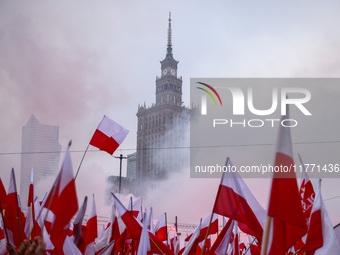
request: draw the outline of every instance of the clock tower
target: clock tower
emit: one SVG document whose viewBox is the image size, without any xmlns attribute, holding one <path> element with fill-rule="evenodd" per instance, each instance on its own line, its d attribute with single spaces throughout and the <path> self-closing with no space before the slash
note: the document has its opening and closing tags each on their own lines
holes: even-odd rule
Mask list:
<svg viewBox="0 0 340 255">
<path fill-rule="evenodd" d="M 157 77 L 156 84 L 156 105 L 166 104 L 170 104 L 174 105 L 181 106 L 182 102 L 182 79 L 177 77 L 177 68 L 178 62 L 173 57 L 172 49 L 172 45 L 171 16 L 170 12 L 169 17 L 168 34 L 167 53 L 165 59 L 161 61 L 161 78 Z"/>
<path fill-rule="evenodd" d="M 171 13 L 169 15 L 168 24 L 167 43 L 166 56 L 161 62 L 161 76 L 156 78 L 156 102 L 149 107 L 145 105 L 139 105 L 137 115 L 138 120 L 137 127 L 137 142 L 136 165 L 136 176 L 138 183 L 145 184 L 150 188 L 161 180 L 168 178 L 171 173 L 175 171 L 179 171 L 187 166 L 186 162 L 188 157 L 183 158 L 185 154 L 182 148 L 187 148 L 187 144 L 182 143 L 186 141 L 185 132 L 188 128 L 190 117 L 190 109 L 184 106 L 182 102 L 182 77 L 178 77 L 177 69 L 178 63 L 173 57 L 172 46 Z"/>
</svg>

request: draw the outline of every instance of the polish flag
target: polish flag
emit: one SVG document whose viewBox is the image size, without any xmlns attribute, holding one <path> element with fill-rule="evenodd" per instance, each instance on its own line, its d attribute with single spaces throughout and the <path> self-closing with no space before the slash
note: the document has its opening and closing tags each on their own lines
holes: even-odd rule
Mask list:
<svg viewBox="0 0 340 255">
<path fill-rule="evenodd" d="M 0 203 L 2 210 L 4 209 L 7 203 L 7 194 L 1 179 L 0 177 Z"/>
<path fill-rule="evenodd" d="M 24 231 L 25 223 L 25 219 L 19 207 L 18 197 L 16 185 L 14 169 L 12 169 L 11 174 L 10 180 L 10 184 L 8 190 L 7 201 L 7 205 L 5 210 L 4 219 L 6 226 L 9 239 L 17 248 L 23 240 L 27 238 Z"/>
<path fill-rule="evenodd" d="M 203 254 L 205 254 L 210 250 L 211 246 L 211 236 L 209 235 L 206 240 L 207 241 L 203 240 L 202 242 L 198 243 L 197 247 L 196 245 L 196 250 L 195 255 L 201 255 L 204 247 L 205 252 L 204 250 Z M 205 245 L 205 249 L 204 246 L 204 242 L 206 242 Z"/>
<path fill-rule="evenodd" d="M 182 249 L 180 253 L 182 255 L 190 255 L 194 254 L 196 248 L 199 242 L 198 243 L 198 238 L 200 234 L 201 228 L 201 222 L 195 229 L 190 239 L 185 247 L 185 248 Z"/>
<path fill-rule="evenodd" d="M 340 247 L 335 234 L 333 227 L 327 211 L 321 194 L 321 187 L 320 180 L 311 214 L 310 223 L 307 235 L 305 250 L 306 254 L 308 255 L 340 254 Z"/>
<path fill-rule="evenodd" d="M 108 255 L 117 254 L 112 252 L 114 252 L 115 242 L 116 241 L 113 241 L 107 245 L 100 253 L 97 254 L 100 255 Z"/>
<path fill-rule="evenodd" d="M 141 219 L 142 217 L 142 197 L 138 197 L 133 200 L 132 201 L 132 197 L 130 197 L 129 203 L 127 209 L 130 211 L 132 211 L 134 217 L 138 219 Z"/>
<path fill-rule="evenodd" d="M 103 234 L 95 240 L 95 250 L 96 254 L 100 254 L 112 241 L 116 241 L 120 238 L 120 234 L 117 217 L 116 216 L 116 209 L 114 205 L 112 205 L 111 210 L 110 220 Z"/>
<path fill-rule="evenodd" d="M 104 115 L 103 119 L 102 120 L 96 130 L 89 144 L 100 149 L 101 150 L 105 151 L 112 155 L 122 142 L 123 142 L 127 135 L 129 131 L 118 124 L 106 116 Z"/>
<path fill-rule="evenodd" d="M 82 254 L 72 240 L 71 237 L 67 236 L 66 235 L 63 245 L 62 250 L 63 254 L 68 255 L 70 254 L 75 255 L 82 255 Z"/>
<path fill-rule="evenodd" d="M 151 233 L 155 234 L 155 227 L 153 221 L 153 209 L 154 208 L 150 207 L 150 212 L 148 220 L 148 229 L 149 229 Z"/>
<path fill-rule="evenodd" d="M 138 248 L 137 255 L 146 255 L 151 250 L 150 245 L 150 241 L 148 231 L 148 226 L 147 220 L 144 220 L 143 225 L 143 227 L 139 243 Z M 146 210 L 145 208 L 144 219 L 148 218 L 147 217 L 147 215 Z"/>
<path fill-rule="evenodd" d="M 230 241 L 232 232 L 234 225 L 234 220 L 230 219 L 229 219 L 225 226 L 223 228 L 221 232 L 218 236 L 210 250 L 209 249 L 208 255 L 223 255 L 227 254 L 228 248 Z"/>
<path fill-rule="evenodd" d="M 300 155 L 299 156 L 299 157 L 303 172 L 302 173 L 302 181 L 300 187 L 300 195 L 302 204 L 302 208 L 306 223 L 308 226 L 309 219 L 313 205 L 315 197 L 315 194 L 313 186 L 308 176 Z"/>
<path fill-rule="evenodd" d="M 50 213 L 48 210 L 47 213 L 54 215 L 54 221 L 50 232 L 51 236 L 51 240 L 55 247 L 55 252 L 62 251 L 63 244 L 68 230 L 66 229 L 69 223 L 73 216 L 77 213 L 78 209 L 78 203 L 75 183 L 69 147 L 66 152 L 66 153 L 62 167 L 55 182 L 49 195 L 44 205 L 48 209 L 50 206 Z"/>
<path fill-rule="evenodd" d="M 248 246 L 249 244 L 248 251 L 244 254 L 249 255 L 247 254 L 252 255 L 259 255 L 261 254 L 261 250 L 260 246 L 261 246 L 253 236 L 249 235 L 248 236 L 249 241 Z"/>
<path fill-rule="evenodd" d="M 231 245 L 232 249 L 232 255 L 240 255 L 239 239 L 238 228 L 237 220 L 234 225 L 234 238 Z"/>
<path fill-rule="evenodd" d="M 88 199 L 86 195 L 83 202 L 83 203 L 78 212 L 74 221 L 73 226 L 74 224 L 73 230 L 74 242 L 75 244 L 82 253 L 84 253 L 85 249 L 85 245 L 86 233 L 83 233 L 86 231 L 82 231 L 82 224 L 86 210 L 87 206 L 87 201 Z"/>
<path fill-rule="evenodd" d="M 142 226 L 140 222 L 130 213 L 113 193 L 111 193 L 114 198 L 114 203 L 119 214 L 124 223 L 132 236 L 133 239 L 139 241 L 141 236 L 142 228 Z M 174 253 L 162 242 L 154 235 L 149 231 L 149 235 L 151 247 L 151 252 L 155 254 L 168 254 L 170 255 Z M 161 250 L 162 252 L 159 251 Z"/>
<path fill-rule="evenodd" d="M 206 237 L 209 226 L 209 224 L 211 217 L 211 213 L 209 213 L 209 215 L 204 218 L 201 223 L 201 228 L 200 233 L 198 238 L 198 242 L 200 242 L 204 241 L 205 237 Z M 213 214 L 213 218 L 212 218 L 208 235 L 216 234 L 218 231 L 218 216 L 217 214 Z M 187 242 L 188 242 L 193 234 L 192 232 L 185 240 Z"/>
<path fill-rule="evenodd" d="M 31 240 L 34 240 L 35 237 L 40 235 L 40 228 L 36 228 L 38 227 L 36 223 L 34 200 L 34 171 L 32 167 L 31 172 L 31 182 L 29 187 L 28 204 L 28 210 L 26 222 L 28 226 L 25 226 L 25 228 L 28 227 L 28 233 L 26 233 L 27 237 L 28 237 L 30 232 L 32 232 L 31 235 Z M 34 228 L 34 229 L 31 228 L 35 227 Z M 32 211 L 32 216 L 31 214 Z"/>
<path fill-rule="evenodd" d="M 27 205 L 29 208 L 34 202 L 34 172 L 32 167 L 31 172 L 31 182 L 29 186 L 28 204 Z"/>
<path fill-rule="evenodd" d="M 262 240 L 263 228 L 265 221 L 265 211 L 253 195 L 243 180 L 238 173 L 227 172 L 223 174 L 216 198 L 213 212 L 235 220 L 239 222 L 239 226 L 242 231 L 248 234 L 255 236 L 258 240 Z M 228 167 L 232 167 L 232 163 L 228 157 L 226 164 Z"/>
<path fill-rule="evenodd" d="M 41 229 L 44 224 L 43 225 L 44 220 L 44 216 L 42 213 L 38 219 L 39 214 L 42 209 L 41 205 L 37 197 L 34 201 L 35 212 L 37 212 L 36 219 L 35 218 L 36 223 L 37 223 L 35 227 L 34 227 L 39 234 L 41 233 L 41 236 L 43 239 L 46 245 L 46 250 L 47 252 L 51 252 L 54 250 L 54 246 L 51 241 L 48 233 L 46 227 L 43 228 L 42 233 L 41 232 Z"/>
<path fill-rule="evenodd" d="M 157 238 L 161 241 L 166 241 L 168 236 L 167 225 L 167 217 L 166 213 L 165 213 L 160 216 L 160 217 L 157 221 L 155 227 L 155 234 Z"/>
<path fill-rule="evenodd" d="M 89 218 L 86 225 L 87 231 L 85 246 L 86 246 L 85 255 L 92 255 L 95 253 L 94 246 L 94 242 L 97 237 L 98 233 L 97 224 L 97 216 L 96 211 L 95 198 L 93 194 L 93 196 L 92 203 L 89 212 Z"/>
<path fill-rule="evenodd" d="M 291 169 L 289 172 L 274 172 L 272 182 L 268 211 L 269 220 L 267 222 L 269 231 L 264 238 L 268 240 L 268 246 L 262 244 L 263 254 L 276 255 L 284 254 L 308 231 L 302 209 L 301 202 L 295 174 L 293 167 L 294 163 L 293 160 L 292 145 L 290 131 L 289 127 L 280 126 L 277 143 L 275 166 Z M 289 119 L 287 110 L 287 116 L 282 116 L 282 122 L 285 118 Z"/>
</svg>

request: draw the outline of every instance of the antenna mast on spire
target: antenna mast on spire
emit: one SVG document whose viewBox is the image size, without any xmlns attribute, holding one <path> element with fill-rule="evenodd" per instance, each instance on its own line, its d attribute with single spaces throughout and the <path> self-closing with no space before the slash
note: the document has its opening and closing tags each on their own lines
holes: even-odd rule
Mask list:
<svg viewBox="0 0 340 255">
<path fill-rule="evenodd" d="M 168 33 L 168 41 L 167 50 L 167 54 L 171 54 L 172 56 L 172 38 L 171 23 L 171 12 L 169 12 L 169 17 L 168 22 L 169 20 Z"/>
</svg>

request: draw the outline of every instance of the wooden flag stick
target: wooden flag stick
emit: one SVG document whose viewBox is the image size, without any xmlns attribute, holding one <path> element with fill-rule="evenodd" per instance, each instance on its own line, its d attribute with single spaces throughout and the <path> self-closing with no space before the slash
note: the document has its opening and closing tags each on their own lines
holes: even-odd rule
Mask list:
<svg viewBox="0 0 340 255">
<path fill-rule="evenodd" d="M 271 216 L 267 216 L 267 219 L 265 231 L 263 240 L 263 244 L 261 252 L 261 255 L 265 255 L 267 254 L 267 250 L 269 234 L 272 217 Z"/>
<path fill-rule="evenodd" d="M 163 252 L 159 247 L 149 235 L 149 238 L 156 247 L 161 253 L 163 255 L 165 255 L 165 253 L 163 253 Z"/>
<path fill-rule="evenodd" d="M 203 248 L 201 254 L 202 255 L 205 253 L 205 250 L 207 238 L 209 234 L 210 229 L 212 220 L 213 218 L 214 212 L 212 211 L 208 227 L 204 242 Z"/>
<path fill-rule="evenodd" d="M 292 255 L 297 255 L 300 251 L 304 249 L 306 247 L 303 247 L 299 249 Z M 304 254 L 307 254 L 305 251 Z"/>
<path fill-rule="evenodd" d="M 3 214 L 3 211 L 2 206 L 0 201 L 0 210 L 1 214 L 4 227 L 5 234 L 6 238 L 6 242 L 8 245 L 9 241 L 7 231 L 7 230 Z"/>
<path fill-rule="evenodd" d="M 75 181 L 76 179 L 78 174 L 83 161 L 86 154 L 89 148 L 89 144 L 90 145 L 89 143 L 85 151 L 81 160 L 78 168 L 75 176 Z"/>
</svg>

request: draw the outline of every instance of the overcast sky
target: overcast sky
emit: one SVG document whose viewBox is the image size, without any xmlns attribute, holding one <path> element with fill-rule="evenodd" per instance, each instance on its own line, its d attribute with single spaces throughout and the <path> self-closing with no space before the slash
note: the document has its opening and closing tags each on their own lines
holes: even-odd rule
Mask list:
<svg viewBox="0 0 340 255">
<path fill-rule="evenodd" d="M 146 1 L 115 1 L 111 0 L 95 1 L 68 0 L 54 1 L 33 0 L 24 2 L 15 0 L 9 1 L 0 0 L 0 116 L 1 120 L 0 139 L 0 169 L 1 177 L 7 189 L 11 167 L 15 167 L 18 184 L 20 171 L 21 131 L 33 113 L 42 124 L 56 125 L 60 127 L 60 142 L 64 151 L 69 140 L 73 140 L 72 151 L 84 151 L 104 113 L 128 129 L 130 134 L 115 155 L 132 153 L 136 146 L 136 132 L 138 103 L 150 105 L 155 102 L 155 78 L 160 75 L 160 62 L 166 55 L 168 12 L 172 13 L 173 51 L 175 59 L 179 61 L 178 72 L 183 78 L 183 97 L 185 104 L 189 104 L 189 86 L 191 77 L 340 77 L 340 5 L 339 1 L 283 1 L 279 3 L 270 1 L 205 1 L 201 0 L 175 1 L 154 0 Z M 170 210 L 175 195 L 181 192 L 182 201 L 176 201 L 175 206 L 188 206 L 203 186 L 202 204 L 189 206 L 178 213 L 179 220 L 197 222 L 210 212 L 215 198 L 219 180 L 190 180 L 187 173 L 171 183 L 173 190 L 168 187 L 163 187 L 167 197 L 161 205 L 153 204 L 157 217 L 164 211 Z M 104 152 L 91 152 L 86 156 L 77 184 L 80 201 L 85 194 L 95 193 L 99 201 L 96 206 L 103 207 L 103 202 L 99 197 L 103 196 L 105 179 L 109 175 L 119 173 L 119 162 Z M 268 180 L 247 180 L 252 190 L 263 206 L 267 207 L 269 188 Z M 323 198 L 340 196 L 339 179 L 323 180 Z M 334 225 L 340 222 L 340 197 L 326 202 Z M 74 152 L 72 156 L 75 170 L 79 164 L 82 153 Z M 338 144 L 331 148 L 340 152 Z M 194 211 L 196 217 L 190 217 Z"/>
</svg>

